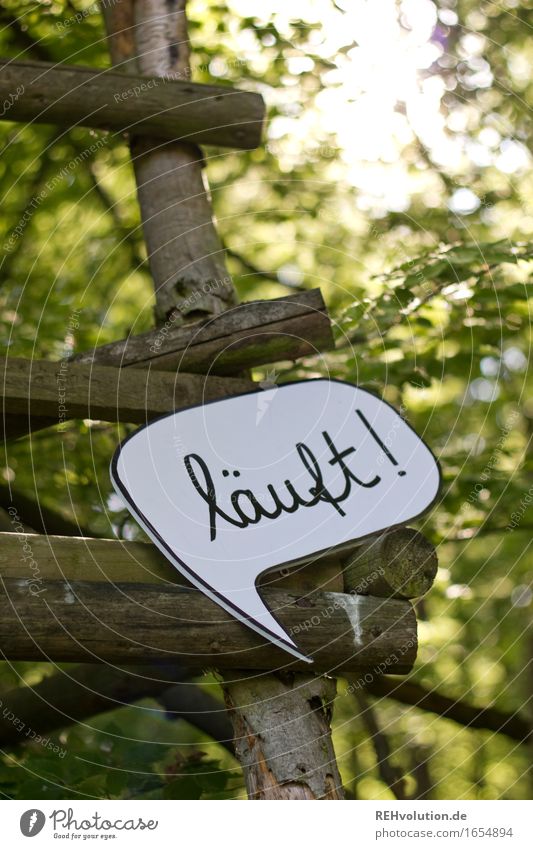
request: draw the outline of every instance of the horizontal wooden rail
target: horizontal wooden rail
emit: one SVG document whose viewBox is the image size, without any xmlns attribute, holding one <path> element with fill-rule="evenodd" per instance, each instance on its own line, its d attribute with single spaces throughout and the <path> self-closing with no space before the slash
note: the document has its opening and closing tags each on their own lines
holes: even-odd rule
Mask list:
<svg viewBox="0 0 533 849">
<path fill-rule="evenodd" d="M 6 120 L 53 124 L 68 127 L 79 125 L 99 129 L 149 136 L 166 140 L 191 142 L 240 149 L 251 149 L 260 145 L 265 112 L 262 95 L 225 86 L 204 85 L 181 80 L 125 75 L 115 71 L 47 63 L 0 59 L 0 102 L 8 105 L 0 117 Z"/>
<path fill-rule="evenodd" d="M 533 729 L 530 717 L 526 716 L 526 704 L 514 711 L 507 712 L 493 706 L 483 707 L 471 704 L 459 698 L 454 698 L 410 680 L 406 681 L 380 676 L 372 676 L 370 680 L 365 678 L 365 690 L 377 699 L 389 698 L 419 710 L 432 712 L 436 715 L 460 724 L 470 729 L 482 729 L 505 735 L 514 740 L 529 744 L 533 735 Z"/>
<path fill-rule="evenodd" d="M 8 438 L 21 435 L 29 431 L 66 421 L 71 418 L 85 418 L 115 422 L 143 423 L 166 412 L 253 390 L 256 386 L 251 380 L 240 378 L 206 377 L 194 374 L 168 374 L 156 371 L 135 369 L 123 370 L 111 367 L 94 366 L 75 363 L 29 360 L 9 357 L 0 359 L 1 398 L 2 414 L 5 418 L 4 437 Z"/>
<path fill-rule="evenodd" d="M 172 585 L 94 582 L 41 581 L 39 594 L 31 591 L 32 581 L 5 577 L 0 592 L 0 652 L 8 660 L 50 660 L 57 662 L 91 660 L 95 662 L 128 663 L 155 660 L 207 667 L 270 670 L 278 668 L 310 669 L 309 665 L 292 657 L 234 619 L 197 590 Z M 362 669 L 382 667 L 399 674 L 411 670 L 416 656 L 416 618 L 410 602 L 325 592 L 302 597 L 297 591 L 263 590 L 265 601 L 285 628 L 304 651 L 314 658 L 312 669 L 318 672 L 358 672 Z"/>
<path fill-rule="evenodd" d="M 235 374 L 252 367 L 283 360 L 291 360 L 305 356 L 310 356 L 334 347 L 331 323 L 320 290 L 317 289 L 272 300 L 258 301 L 240 304 L 209 320 L 184 326 L 168 321 L 163 327 L 99 347 L 72 357 L 72 361 L 102 365 L 139 368 L 149 366 L 154 369 L 219 374 Z"/>
<path fill-rule="evenodd" d="M 0 577 L 27 580 L 35 579 L 35 564 L 38 565 L 38 578 L 47 580 L 88 581 L 189 585 L 185 578 L 178 572 L 155 546 L 149 543 L 82 537 L 36 534 L 21 535 L 13 532 L 2 532 L 0 536 Z M 344 571 L 344 583 L 338 554 L 331 554 L 299 566 L 279 567 L 261 576 L 260 582 L 264 587 L 288 591 L 296 588 L 301 594 L 314 591 L 331 591 L 355 594 L 359 591 L 347 583 Z M 403 528 L 388 532 L 393 542 L 402 534 L 405 540 L 402 555 L 405 559 L 418 560 L 421 552 L 435 551 L 433 547 L 418 531 Z M 381 545 L 368 568 L 364 591 L 366 595 L 382 596 L 386 594 L 379 585 L 373 590 L 374 573 L 387 574 L 391 571 L 386 546 Z M 21 555 L 21 544 L 26 543 L 30 546 L 32 562 Z M 11 506 L 23 515 L 15 500 Z M 388 595 L 395 594 L 391 588 Z M 359 549 L 355 548 L 354 557 Z"/>
</svg>

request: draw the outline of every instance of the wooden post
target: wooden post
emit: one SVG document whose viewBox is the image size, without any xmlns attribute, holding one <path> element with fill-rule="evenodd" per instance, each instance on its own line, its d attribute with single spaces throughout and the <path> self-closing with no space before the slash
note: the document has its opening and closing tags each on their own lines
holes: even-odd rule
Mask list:
<svg viewBox="0 0 533 849">
<path fill-rule="evenodd" d="M 166 144 L 144 138 L 132 141 L 131 145 L 146 242 L 156 293 L 156 320 L 160 323 L 177 318 L 180 322 L 186 316 L 215 315 L 235 304 L 235 292 L 223 260 L 223 252 L 212 221 L 211 211 L 202 176 L 202 155 L 197 147 L 181 144 Z M 255 798 L 342 798 L 342 789 L 329 736 L 329 697 L 323 693 L 325 684 L 309 675 L 295 677 L 288 682 L 271 675 L 260 677 L 232 677 L 224 686 L 236 737 L 236 745 L 250 794 Z M 104 7 L 113 64 L 144 74 L 190 78 L 185 0 L 132 0 Z M 286 741 L 285 750 L 302 748 L 304 769 L 295 772 L 295 758 L 282 754 L 274 738 Z M 256 757 L 247 755 L 243 734 L 269 741 L 255 748 Z M 279 725 L 277 709 L 282 709 L 283 721 Z"/>
</svg>

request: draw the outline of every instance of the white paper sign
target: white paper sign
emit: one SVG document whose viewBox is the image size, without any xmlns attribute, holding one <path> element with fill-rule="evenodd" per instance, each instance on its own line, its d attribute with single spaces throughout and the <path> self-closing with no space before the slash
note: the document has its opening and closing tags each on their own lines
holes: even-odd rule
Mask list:
<svg viewBox="0 0 533 849">
<path fill-rule="evenodd" d="M 425 444 L 391 406 L 366 391 L 340 381 L 318 379 L 287 384 L 202 405 L 170 414 L 137 430 L 117 449 L 111 465 L 112 482 L 131 512 L 167 558 L 198 588 L 238 619 L 298 657 L 306 659 L 263 602 L 255 587 L 259 574 L 281 564 L 306 560 L 319 552 L 341 547 L 352 541 L 416 518 L 432 504 L 438 494 L 440 475 L 438 464 Z"/>
</svg>

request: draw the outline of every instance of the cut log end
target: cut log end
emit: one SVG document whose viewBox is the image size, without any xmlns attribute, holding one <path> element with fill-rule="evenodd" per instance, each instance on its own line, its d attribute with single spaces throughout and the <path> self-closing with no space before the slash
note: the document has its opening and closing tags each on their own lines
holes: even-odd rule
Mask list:
<svg viewBox="0 0 533 849">
<path fill-rule="evenodd" d="M 51 660 L 58 662 L 146 663 L 151 661 L 178 662 L 189 666 L 226 669 L 245 668 L 269 670 L 280 669 L 309 673 L 309 664 L 273 645 L 217 607 L 203 593 L 175 585 L 116 583 L 97 581 L 40 580 L 21 576 L 17 578 L 3 578 L 0 596 L 0 641 L 3 657 L 9 660 Z M 305 656 L 313 658 L 313 671 L 319 674 L 355 674 L 362 669 L 405 673 L 411 671 L 417 652 L 416 619 L 411 605 L 405 601 L 355 597 L 337 593 L 319 593 L 304 597 L 278 590 L 264 591 L 265 603 Z M 32 539 L 33 558 L 37 561 Z"/>
</svg>

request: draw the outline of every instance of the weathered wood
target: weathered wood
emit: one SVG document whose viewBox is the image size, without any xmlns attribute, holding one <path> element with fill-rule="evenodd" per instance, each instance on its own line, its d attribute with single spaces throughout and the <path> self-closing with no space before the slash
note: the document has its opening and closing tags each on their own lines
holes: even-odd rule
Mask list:
<svg viewBox="0 0 533 849">
<path fill-rule="evenodd" d="M 45 124 L 54 124 L 66 127 L 82 126 L 121 133 L 127 132 L 140 136 L 154 136 L 164 140 L 208 144 L 237 149 L 252 149 L 260 145 L 266 106 L 261 95 L 225 86 L 197 84 L 185 79 L 147 75 L 126 77 L 116 71 L 48 63 L 0 58 L 0 102 L 10 104 L 0 115 L 0 119 Z"/>
<path fill-rule="evenodd" d="M 431 588 L 437 573 L 438 563 L 435 547 L 419 532 L 410 528 L 398 528 L 380 536 L 372 538 L 355 548 L 348 558 L 343 559 L 344 590 L 348 592 L 385 597 L 406 598 L 416 598 L 422 596 Z"/>
<path fill-rule="evenodd" d="M 3 509 L 3 514 L 0 530 L 18 533 L 21 525 L 30 533 L 54 534 L 58 535 L 92 537 L 99 536 L 75 518 L 68 518 L 58 511 L 43 504 L 39 499 L 39 484 L 35 483 L 35 498 L 31 498 L 17 487 L 6 484 L 0 484 L 0 504 Z"/>
<path fill-rule="evenodd" d="M 221 245 L 212 223 L 210 208 L 203 185 L 199 151 L 178 145 L 162 151 L 148 142 L 137 142 L 131 146 L 146 241 L 156 292 L 156 320 L 160 323 L 175 315 L 177 305 L 188 299 L 187 313 L 180 311 L 183 322 L 196 313 L 214 315 L 235 304 L 236 296 L 225 270 Z M 169 72 L 188 76 L 190 72 L 185 0 L 128 0 L 113 7 L 106 7 L 104 12 L 111 45 L 112 62 L 126 62 L 129 70 L 136 59 L 143 73 L 162 74 Z M 305 715 L 297 718 L 303 737 L 314 734 L 314 728 Z M 243 765 L 246 772 L 257 769 L 256 765 L 248 761 Z M 283 782 L 283 763 L 280 759 L 276 767 Z M 245 687 L 241 695 L 244 705 L 249 702 Z M 247 775 L 247 783 L 253 780 Z"/>
<path fill-rule="evenodd" d="M 231 278 L 225 268 L 223 248 L 215 229 L 202 171 L 203 157 L 200 149 L 193 144 L 177 143 L 162 144 L 158 136 L 142 137 L 133 134 L 130 146 L 150 267 L 154 282 L 156 322 L 163 323 L 171 317 L 178 325 L 192 316 L 216 315 L 236 302 Z M 124 0 L 119 4 L 107 4 L 103 7 L 113 64 L 130 74 L 134 71 L 152 77 L 189 79 L 190 71 L 185 0 Z"/>
<path fill-rule="evenodd" d="M 71 418 L 86 418 L 98 420 L 143 423 L 166 412 L 249 391 L 257 387 L 245 378 L 227 378 L 185 374 L 174 375 L 156 371 L 135 369 L 125 370 L 110 367 L 61 362 L 61 363 L 8 357 L 0 359 L 0 372 L 2 379 L 0 401 L 3 414 L 16 417 L 7 420 L 5 437 L 9 438 L 43 426 L 62 423 Z M 41 423 L 39 417 L 49 417 Z"/>
<path fill-rule="evenodd" d="M 330 721 L 336 686 L 335 680 L 307 675 L 280 675 L 258 676 L 234 673 L 225 675 L 225 699 L 235 731 L 235 747 L 237 756 L 243 767 L 249 799 L 257 800 L 331 800 L 344 798 L 341 779 L 336 762 L 331 736 Z"/>
<path fill-rule="evenodd" d="M 9 531 L 0 533 L 0 577 L 32 581 L 38 591 L 40 580 L 101 581 L 134 583 L 169 584 L 189 586 L 188 582 L 157 548 L 149 543 L 67 536 L 56 536 L 31 533 L 25 534 L 14 532 L 12 525 Z M 342 578 L 337 563 L 332 557 L 304 566 L 275 569 L 265 575 L 259 583 L 266 588 L 288 590 L 297 589 L 303 597 L 307 592 L 320 591 L 342 592 Z M 26 546 L 24 557 L 22 546 Z"/>
<path fill-rule="evenodd" d="M 341 565 L 338 556 L 332 555 L 321 557 L 310 562 L 292 566 L 281 566 L 258 577 L 258 585 L 267 589 L 268 587 L 289 590 L 297 590 L 302 595 L 308 592 L 327 591 L 343 593 L 344 589 Z"/>
<path fill-rule="evenodd" d="M 235 374 L 249 368 L 282 360 L 291 360 L 334 348 L 330 318 L 319 289 L 267 301 L 258 301 L 240 304 L 211 319 L 183 326 L 168 322 L 162 327 L 71 356 L 71 362 L 140 368 L 149 366 L 153 369 L 219 374 Z"/>
<path fill-rule="evenodd" d="M 41 580 L 36 588 L 35 579 L 4 578 L 0 595 L 0 646 L 3 658 L 10 660 L 52 660 L 56 662 L 83 661 L 121 663 L 160 661 L 224 669 L 247 668 L 263 670 L 285 669 L 310 671 L 310 665 L 291 656 L 243 625 L 197 590 L 173 585 Z M 410 670 L 416 657 L 416 618 L 409 601 L 355 596 L 329 592 L 303 596 L 296 591 L 268 590 L 262 591 L 266 602 L 274 610 L 282 625 L 298 642 L 299 646 L 314 659 L 313 671 L 324 673 L 358 673 L 365 668 L 377 668 L 386 663 L 388 671 L 404 673 Z"/>
<path fill-rule="evenodd" d="M 233 753 L 231 724 L 225 713 L 223 703 L 214 698 L 209 691 L 187 680 L 194 674 L 189 670 L 176 665 L 162 666 L 133 666 L 122 669 L 95 664 L 81 664 L 71 668 L 63 669 L 31 686 L 21 686 L 0 694 L 0 745 L 12 747 L 32 741 L 77 722 L 90 720 L 96 715 L 131 704 L 142 698 L 156 698 L 168 718 L 183 719 L 210 736 Z"/>
</svg>

